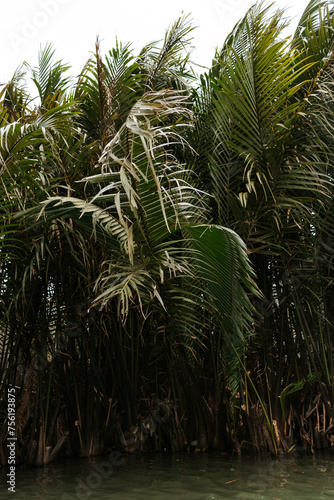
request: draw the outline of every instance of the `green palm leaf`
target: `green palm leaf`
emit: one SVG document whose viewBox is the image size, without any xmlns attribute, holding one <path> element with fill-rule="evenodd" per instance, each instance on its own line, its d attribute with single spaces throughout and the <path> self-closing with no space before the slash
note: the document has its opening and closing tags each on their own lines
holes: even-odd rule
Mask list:
<svg viewBox="0 0 334 500">
<path fill-rule="evenodd" d="M 191 244 L 197 251 L 195 259 L 195 265 L 204 283 L 208 302 L 212 304 L 217 313 L 224 331 L 228 339 L 232 340 L 237 338 L 244 339 L 249 331 L 249 327 L 251 320 L 251 303 L 248 294 L 259 296 L 256 286 L 253 280 L 254 276 L 246 252 L 245 246 L 238 235 L 229 229 L 219 226 L 203 225 L 184 228 L 191 238 Z"/>
</svg>

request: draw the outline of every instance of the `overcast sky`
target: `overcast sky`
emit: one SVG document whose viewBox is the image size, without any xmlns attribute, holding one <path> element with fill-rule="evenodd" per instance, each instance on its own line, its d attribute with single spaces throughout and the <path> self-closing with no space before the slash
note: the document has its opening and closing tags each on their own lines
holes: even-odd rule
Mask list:
<svg viewBox="0 0 334 500">
<path fill-rule="evenodd" d="M 37 56 L 40 45 L 51 41 L 57 50 L 57 56 L 73 66 L 72 74 L 77 74 L 93 50 L 97 34 L 102 42 L 102 51 L 106 51 L 113 47 L 116 35 L 122 42 L 132 42 L 134 47 L 140 49 L 145 43 L 163 38 L 167 27 L 181 15 L 182 11 L 186 14 L 191 14 L 194 24 L 197 28 L 194 33 L 194 49 L 192 57 L 193 61 L 204 66 L 210 66 L 215 47 L 220 47 L 233 27 L 255 1 L 248 0 L 34 0 L 7 0 L 1 5 L 2 22 L 0 38 L 1 42 L 0 65 L 0 83 L 8 81 L 17 67 L 24 60 L 35 66 L 37 62 Z M 276 5 L 281 8 L 288 7 L 287 14 L 292 18 L 291 33 L 309 0 L 277 0 Z"/>
</svg>

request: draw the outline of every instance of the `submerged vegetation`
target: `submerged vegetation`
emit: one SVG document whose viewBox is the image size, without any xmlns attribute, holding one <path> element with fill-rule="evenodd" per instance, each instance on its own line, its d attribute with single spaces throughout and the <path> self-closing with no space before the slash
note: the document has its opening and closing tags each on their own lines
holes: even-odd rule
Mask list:
<svg viewBox="0 0 334 500">
<path fill-rule="evenodd" d="M 0 283 L 1 463 L 6 463 L 8 387 L 16 385 L 17 459 L 40 465 L 62 455 L 89 456 L 115 448 L 130 451 L 205 449 L 269 451 L 275 453 L 329 447 L 334 442 L 333 283 L 334 192 L 333 121 L 334 18 L 330 2 L 310 1 L 293 37 L 285 38 L 286 21 L 282 13 L 260 4 L 249 10 L 216 54 L 211 69 L 197 80 L 192 74 L 189 56 L 192 26 L 187 18 L 180 18 L 168 31 L 162 44 L 149 44 L 135 57 L 130 46 L 118 43 L 103 57 L 99 45 L 75 82 L 66 76 L 69 67 L 56 59 L 51 44 L 40 51 L 37 67 L 23 65 L 0 93 L 1 198 Z M 35 85 L 37 97 L 28 93 L 27 78 Z"/>
</svg>

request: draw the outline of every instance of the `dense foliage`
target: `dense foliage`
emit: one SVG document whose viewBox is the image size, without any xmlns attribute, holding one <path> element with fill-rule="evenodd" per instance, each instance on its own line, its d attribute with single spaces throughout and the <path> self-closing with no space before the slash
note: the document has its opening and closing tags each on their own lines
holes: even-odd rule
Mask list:
<svg viewBox="0 0 334 500">
<path fill-rule="evenodd" d="M 90 456 L 115 447 L 126 450 L 205 449 L 289 451 L 294 444 L 302 449 L 330 446 L 333 439 L 334 374 L 333 355 L 333 214 L 332 100 L 334 23 L 329 3 L 311 0 L 292 39 L 282 37 L 287 24 L 282 14 L 260 4 L 250 9 L 217 52 L 211 70 L 196 80 L 192 73 L 187 52 L 193 26 L 183 17 L 170 28 L 161 45 L 149 44 L 135 57 L 130 46 L 117 42 L 115 48 L 102 57 L 99 44 L 75 82 L 66 76 L 69 67 L 55 60 L 51 44 L 40 51 L 37 67 L 21 66 L 0 94 L 1 213 L 0 253 L 1 275 L 0 329 L 1 413 L 1 461 L 6 464 L 7 392 L 10 385 L 18 386 L 16 418 L 19 459 L 38 464 L 46 463 L 59 454 Z M 38 96 L 32 100 L 26 78 L 33 82 Z"/>
</svg>

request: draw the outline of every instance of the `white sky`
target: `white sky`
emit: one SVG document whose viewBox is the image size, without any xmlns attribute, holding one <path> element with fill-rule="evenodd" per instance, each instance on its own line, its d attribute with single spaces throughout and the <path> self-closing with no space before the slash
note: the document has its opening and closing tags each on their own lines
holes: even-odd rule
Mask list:
<svg viewBox="0 0 334 500">
<path fill-rule="evenodd" d="M 57 50 L 56 57 L 73 66 L 72 75 L 77 74 L 94 49 L 95 39 L 98 34 L 102 42 L 102 53 L 114 47 L 115 35 L 123 42 L 132 42 L 135 49 L 140 49 L 145 43 L 163 38 L 166 30 L 170 24 L 180 16 L 182 11 L 186 14 L 190 14 L 197 28 L 194 32 L 192 61 L 206 66 L 210 66 L 214 52 L 214 48 L 222 46 L 225 39 L 234 26 L 254 1 L 248 0 L 11 0 L 6 0 L 1 6 L 2 22 L 0 37 L 1 42 L 0 63 L 0 83 L 7 82 L 21 62 L 26 61 L 33 65 L 37 64 L 37 56 L 40 45 L 44 46 L 48 42 L 52 42 Z M 293 19 L 290 30 L 291 34 L 309 0 L 277 0 L 275 6 L 282 8 L 288 7 L 287 15 Z"/>
</svg>

